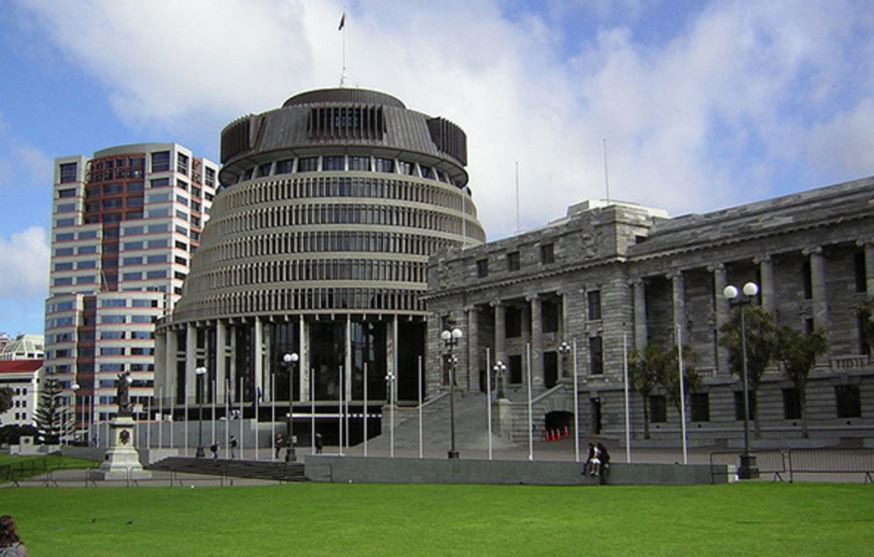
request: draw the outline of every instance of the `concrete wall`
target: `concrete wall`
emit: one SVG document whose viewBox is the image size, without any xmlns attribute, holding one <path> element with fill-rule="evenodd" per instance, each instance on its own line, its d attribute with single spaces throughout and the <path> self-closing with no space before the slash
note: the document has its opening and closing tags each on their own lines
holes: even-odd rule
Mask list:
<svg viewBox="0 0 874 557">
<path fill-rule="evenodd" d="M 360 458 L 325 455 L 305 455 L 305 471 L 307 479 L 318 482 L 467 484 L 576 485 L 595 485 L 597 479 L 582 475 L 581 465 L 571 462 L 488 461 L 480 460 Z M 711 467 L 706 465 L 642 464 L 618 464 L 612 464 L 606 483 L 613 485 L 686 485 L 711 483 Z M 717 466 L 719 472 L 714 474 L 716 482 L 724 483 L 729 476 L 726 466 Z"/>
</svg>

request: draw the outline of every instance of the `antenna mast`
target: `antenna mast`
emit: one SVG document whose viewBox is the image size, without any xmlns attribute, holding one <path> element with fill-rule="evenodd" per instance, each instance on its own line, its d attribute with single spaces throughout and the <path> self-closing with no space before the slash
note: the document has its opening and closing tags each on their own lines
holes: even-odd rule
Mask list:
<svg viewBox="0 0 874 557">
<path fill-rule="evenodd" d="M 342 14 L 338 29 L 338 30 L 342 31 L 342 66 L 339 86 L 343 87 L 345 83 L 346 73 L 346 26 L 346 20 L 345 5 L 344 10 Z"/>
</svg>

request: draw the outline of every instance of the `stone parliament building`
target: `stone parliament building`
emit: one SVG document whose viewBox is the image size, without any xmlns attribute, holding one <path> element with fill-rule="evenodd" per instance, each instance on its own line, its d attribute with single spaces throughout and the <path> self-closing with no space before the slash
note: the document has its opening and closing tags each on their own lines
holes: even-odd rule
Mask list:
<svg viewBox="0 0 874 557">
<path fill-rule="evenodd" d="M 720 326 L 729 319 L 731 307 L 722 294 L 724 287 L 753 281 L 761 286 L 756 302 L 775 316 L 776 323 L 808 331 L 819 327 L 828 333 L 828 353 L 818 360 L 807 389 L 807 413 L 810 436 L 833 439 L 869 437 L 874 423 L 874 374 L 858 306 L 874 293 L 874 177 L 700 215 L 695 214 L 669 219 L 664 212 L 626 203 L 586 202 L 570 207 L 566 217 L 537 230 L 465 250 L 455 249 L 431 259 L 428 271 L 429 347 L 428 386 L 446 385 L 439 332 L 450 322 L 466 333 L 455 353 L 460 357 L 457 380 L 462 389 L 485 390 L 486 367 L 500 361 L 506 365 L 504 399 L 498 401 L 497 430 L 505 437 L 521 441 L 527 437 L 527 352 L 530 347 L 534 425 L 538 432 L 567 425 L 574 412 L 572 374 L 577 369 L 579 385 L 579 424 L 586 434 L 624 436 L 623 345 L 641 350 L 650 342 L 667 349 L 675 344 L 675 330 L 695 352 L 702 386 L 689 396 L 688 435 L 691 443 L 737 445 L 742 434 L 743 402 L 741 379 L 729 369 L 726 349 L 718 343 Z M 753 407 L 759 414 L 764 439 L 800 438 L 801 424 L 792 383 L 774 363 L 764 373 Z M 649 399 L 653 441 L 680 444 L 680 415 L 658 390 Z M 632 432 L 637 439 L 643 438 L 643 410 L 640 394 L 631 393 Z M 561 343 L 575 346 L 575 352 L 562 354 Z"/>
</svg>

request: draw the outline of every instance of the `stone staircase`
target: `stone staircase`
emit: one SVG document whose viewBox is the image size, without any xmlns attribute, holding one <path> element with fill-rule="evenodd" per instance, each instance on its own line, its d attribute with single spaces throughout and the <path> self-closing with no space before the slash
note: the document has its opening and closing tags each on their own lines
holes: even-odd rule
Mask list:
<svg viewBox="0 0 874 557">
<path fill-rule="evenodd" d="M 148 470 L 230 477 L 269 480 L 287 482 L 297 482 L 306 481 L 303 463 L 291 463 L 267 461 L 234 460 L 203 458 L 170 457 L 144 467 Z"/>
<path fill-rule="evenodd" d="M 454 401 L 455 411 L 456 446 L 461 452 L 474 450 L 481 451 L 487 447 L 488 428 L 487 423 L 486 396 L 479 392 L 456 392 Z M 450 405 L 448 392 L 426 402 L 422 409 L 423 435 L 426 456 L 435 456 L 444 457 L 450 445 Z M 419 414 L 418 407 L 395 407 L 394 443 L 396 452 L 413 453 L 418 452 L 419 440 Z M 388 454 L 390 442 L 390 408 L 384 407 L 383 412 L 382 434 L 369 440 L 367 449 L 374 454 Z M 515 445 L 492 434 L 492 442 L 494 449 L 505 449 L 515 447 Z M 350 454 L 361 454 L 362 444 L 350 449 Z"/>
</svg>

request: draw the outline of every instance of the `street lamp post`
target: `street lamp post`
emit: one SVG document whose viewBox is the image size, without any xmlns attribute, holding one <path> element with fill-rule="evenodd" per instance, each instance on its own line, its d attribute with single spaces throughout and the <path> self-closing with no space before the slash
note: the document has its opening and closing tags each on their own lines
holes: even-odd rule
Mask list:
<svg viewBox="0 0 874 557">
<path fill-rule="evenodd" d="M 507 369 L 506 364 L 499 359 L 494 366 L 496 386 L 496 395 L 497 399 L 502 399 L 506 398 L 505 392 L 504 390 L 505 376 Z"/>
<path fill-rule="evenodd" d="M 457 362 L 457 358 L 453 353 L 453 348 L 457 345 L 459 340 L 463 337 L 463 332 L 457 327 L 450 330 L 445 330 L 441 333 L 441 337 L 448 352 L 448 363 L 450 367 L 450 439 L 451 443 L 448 455 L 448 459 L 458 459 L 459 455 L 455 443 L 455 427 L 454 404 L 454 386 Z"/>
<path fill-rule="evenodd" d="M 296 458 L 293 437 L 293 366 L 299 359 L 298 353 L 286 353 L 283 357 L 283 361 L 287 367 L 289 378 L 289 407 L 287 417 L 286 441 L 287 445 L 285 462 L 294 462 Z"/>
<path fill-rule="evenodd" d="M 562 377 L 567 378 L 568 376 L 568 367 L 567 365 L 568 357 L 572 349 L 570 345 L 565 341 L 557 348 L 560 354 L 562 359 Z"/>
<path fill-rule="evenodd" d="M 203 385 L 204 377 L 207 372 L 206 367 L 196 367 L 195 372 L 197 378 L 198 400 L 199 413 L 198 422 L 198 446 L 195 453 L 196 458 L 203 458 L 205 455 L 203 444 L 202 429 L 202 420 L 203 400 L 204 396 L 203 389 Z"/>
<path fill-rule="evenodd" d="M 71 386 L 73 393 L 72 415 L 73 427 L 73 435 L 75 441 L 76 421 L 76 407 L 78 406 L 77 393 L 81 386 L 77 383 L 73 383 Z M 66 444 L 69 445 L 69 439 Z"/>
<path fill-rule="evenodd" d="M 742 286 L 742 297 L 734 285 L 726 286 L 723 292 L 724 297 L 730 301 L 734 300 L 740 307 L 742 359 L 744 414 L 744 451 L 740 458 L 740 464 L 737 476 L 741 479 L 750 479 L 759 477 L 755 454 L 751 453 L 749 437 L 749 421 L 750 415 L 748 370 L 745 321 L 745 306 L 752 304 L 753 298 L 757 295 L 759 290 L 758 285 L 752 282 L 748 282 Z"/>
</svg>

